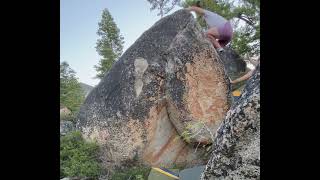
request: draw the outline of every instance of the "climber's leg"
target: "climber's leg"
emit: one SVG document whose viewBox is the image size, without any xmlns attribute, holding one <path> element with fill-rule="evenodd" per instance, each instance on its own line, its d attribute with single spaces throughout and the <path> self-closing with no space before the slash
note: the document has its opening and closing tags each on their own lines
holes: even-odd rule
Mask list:
<svg viewBox="0 0 320 180">
<path fill-rule="evenodd" d="M 217 40 L 218 38 L 219 40 L 220 35 L 218 29 L 219 28 L 213 27 L 209 29 L 208 29 L 206 33 L 206 35 L 209 39 L 213 45 L 214 48 L 218 49 L 222 49 L 221 45 L 220 44 Z"/>
<path fill-rule="evenodd" d="M 211 35 L 217 38 L 219 38 L 220 35 L 218 29 L 216 27 L 212 27 L 206 31 L 206 33 Z"/>
<path fill-rule="evenodd" d="M 193 11 L 200 15 L 201 15 L 205 14 L 205 10 L 199 7 L 195 6 L 191 6 L 187 8 L 186 9 L 186 10 L 191 11 Z"/>
<path fill-rule="evenodd" d="M 213 45 L 216 49 L 222 48 L 219 43 L 214 36 L 213 36 L 209 34 L 207 34 L 207 37 L 209 40 Z"/>
<path fill-rule="evenodd" d="M 216 49 L 222 49 L 222 47 L 216 39 L 219 39 L 219 35 L 220 36 L 217 28 L 213 27 L 209 29 L 208 29 L 206 33 L 206 35 L 210 41 Z"/>
</svg>

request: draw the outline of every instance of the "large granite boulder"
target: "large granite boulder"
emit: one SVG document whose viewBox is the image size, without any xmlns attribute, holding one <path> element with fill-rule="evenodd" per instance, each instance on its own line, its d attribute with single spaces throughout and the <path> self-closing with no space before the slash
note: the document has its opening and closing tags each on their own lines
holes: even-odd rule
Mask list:
<svg viewBox="0 0 320 180">
<path fill-rule="evenodd" d="M 212 156 L 207 165 L 202 175 L 202 180 L 216 180 L 220 179 L 227 180 L 235 179 L 239 180 L 246 179 L 260 179 L 260 65 L 258 65 L 251 79 L 247 83 L 243 93 L 240 98 L 231 108 L 216 134 L 213 145 L 213 149 Z"/>
<path fill-rule="evenodd" d="M 89 94 L 81 108 L 77 120 L 77 127 L 87 140 L 96 140 L 102 147 L 102 161 L 106 167 L 125 166 L 134 162 L 148 165 L 170 167 L 174 165 L 182 165 L 191 166 L 205 163 L 207 159 L 203 158 L 204 148 L 198 144 L 207 144 L 212 142 L 212 135 L 206 129 L 216 130 L 225 116 L 231 104 L 230 84 L 222 62 L 212 45 L 205 37 L 200 27 L 190 12 L 183 10 L 179 10 L 171 15 L 164 17 L 156 23 L 139 38 L 122 56 L 94 89 Z M 186 135 L 189 137 L 179 138 Z"/>
</svg>

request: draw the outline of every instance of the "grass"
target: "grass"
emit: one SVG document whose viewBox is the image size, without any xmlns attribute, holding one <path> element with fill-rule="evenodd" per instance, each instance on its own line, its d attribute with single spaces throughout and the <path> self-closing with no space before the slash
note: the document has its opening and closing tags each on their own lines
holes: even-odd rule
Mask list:
<svg viewBox="0 0 320 180">
<path fill-rule="evenodd" d="M 128 180 L 126 179 L 135 180 L 147 180 L 148 178 L 149 173 L 151 169 L 150 167 L 133 167 L 131 168 L 126 170 L 116 171 L 112 174 L 111 179 L 112 180 Z"/>
<path fill-rule="evenodd" d="M 77 131 L 73 131 L 64 136 L 60 137 L 60 178 L 67 177 L 84 177 L 97 178 L 101 173 L 102 169 L 98 161 L 98 148 L 99 148 L 97 144 L 93 142 L 85 142 L 81 135 L 81 133 Z"/>
</svg>

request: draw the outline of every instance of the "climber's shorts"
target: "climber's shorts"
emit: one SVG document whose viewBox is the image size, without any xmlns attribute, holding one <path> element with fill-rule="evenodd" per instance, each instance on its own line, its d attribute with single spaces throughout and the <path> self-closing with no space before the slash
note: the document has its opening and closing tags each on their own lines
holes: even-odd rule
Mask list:
<svg viewBox="0 0 320 180">
<path fill-rule="evenodd" d="M 230 22 L 228 21 L 225 25 L 219 28 L 218 27 L 219 36 L 220 34 L 219 40 L 218 42 L 223 46 L 227 45 L 231 40 L 232 38 L 232 27 Z"/>
</svg>

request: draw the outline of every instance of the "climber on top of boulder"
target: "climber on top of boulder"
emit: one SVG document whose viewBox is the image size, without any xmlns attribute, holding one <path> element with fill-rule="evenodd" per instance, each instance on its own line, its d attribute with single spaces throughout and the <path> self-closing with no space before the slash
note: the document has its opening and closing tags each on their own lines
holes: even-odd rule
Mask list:
<svg viewBox="0 0 320 180">
<path fill-rule="evenodd" d="M 219 52 L 223 51 L 223 47 L 224 47 L 230 42 L 232 38 L 233 30 L 230 21 L 227 20 L 223 17 L 213 12 L 201 8 L 200 5 L 199 1 L 198 1 L 196 6 L 192 6 L 187 8 L 186 9 L 190 11 L 193 11 L 202 16 L 202 14 L 204 18 L 209 27 L 210 28 L 206 31 L 206 35 L 209 39 L 213 45 Z"/>
</svg>

